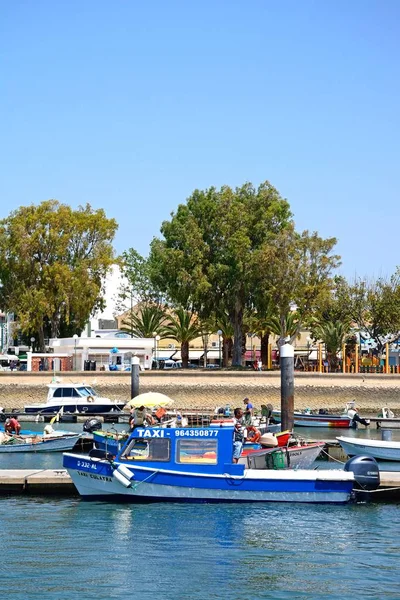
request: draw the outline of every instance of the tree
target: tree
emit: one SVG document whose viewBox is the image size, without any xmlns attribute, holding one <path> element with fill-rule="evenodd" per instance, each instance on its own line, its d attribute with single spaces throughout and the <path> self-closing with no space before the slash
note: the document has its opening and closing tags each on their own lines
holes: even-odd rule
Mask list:
<svg viewBox="0 0 400 600">
<path fill-rule="evenodd" d="M 328 362 L 330 371 L 336 371 L 338 366 L 338 359 L 337 355 L 345 342 L 346 338 L 350 332 L 350 328 L 348 323 L 337 321 L 329 321 L 318 324 L 312 331 L 313 338 L 316 340 L 320 340 L 325 344 Z M 344 356 L 342 360 L 346 360 Z"/>
<path fill-rule="evenodd" d="M 400 339 L 400 270 L 399 269 L 388 279 L 382 277 L 372 281 L 365 278 L 356 278 L 350 283 L 343 279 L 338 280 L 336 288 L 336 297 L 342 311 L 360 332 L 376 342 L 379 354 L 382 353 L 386 343 L 393 343 Z"/>
<path fill-rule="evenodd" d="M 232 353 L 234 333 L 233 327 L 230 320 L 229 315 L 225 311 L 218 313 L 217 318 L 217 331 L 222 331 L 222 357 L 223 367 L 228 367 L 232 360 Z"/>
<path fill-rule="evenodd" d="M 117 227 L 115 219 L 107 219 L 103 210 L 93 210 L 88 204 L 75 210 L 55 200 L 48 200 L 37 206 L 21 207 L 0 222 L 0 278 L 2 283 L 0 299 L 3 308 L 17 313 L 20 330 L 24 333 L 37 333 L 40 348 L 43 352 L 45 334 L 56 338 L 61 328 L 69 335 L 82 329 L 93 311 L 103 307 L 103 281 L 114 260 L 112 243 Z"/>
<path fill-rule="evenodd" d="M 331 292 L 334 286 L 333 271 L 340 265 L 340 256 L 331 254 L 336 242 L 335 238 L 321 239 L 316 232 L 312 233 L 305 231 L 300 234 L 295 231 L 294 224 L 292 223 L 272 239 L 268 245 L 260 249 L 255 258 L 257 269 L 261 276 L 255 286 L 254 305 L 261 316 L 266 305 L 272 309 L 274 318 L 280 322 L 279 332 L 275 326 L 274 332 L 281 337 L 279 343 L 283 343 L 285 337 L 289 334 L 291 343 L 299 333 L 303 325 L 313 314 L 317 308 Z M 291 313 L 296 317 L 296 327 L 288 331 L 288 323 Z"/>
<path fill-rule="evenodd" d="M 200 317 L 207 317 L 214 311 L 227 311 L 234 332 L 233 365 L 242 365 L 243 318 L 246 305 L 251 303 L 251 298 L 260 275 L 259 265 L 254 259 L 270 242 L 277 235 L 288 226 L 291 215 L 288 202 L 280 197 L 279 193 L 268 181 L 255 188 L 250 182 L 236 189 L 225 186 L 219 190 L 212 188 L 204 191 L 196 190 L 185 203 L 180 205 L 169 221 L 164 221 L 161 228 L 163 239 L 153 239 L 149 260 L 152 283 L 169 296 L 173 302 L 198 313 Z"/>
<path fill-rule="evenodd" d="M 197 338 L 201 333 L 201 327 L 196 317 L 192 314 L 182 308 L 177 308 L 169 318 L 170 322 L 163 330 L 163 336 L 165 337 L 174 339 L 181 344 L 182 367 L 187 368 L 189 360 L 189 342 Z"/>
<path fill-rule="evenodd" d="M 124 281 L 120 286 L 118 291 L 117 306 L 117 310 L 126 310 L 126 301 L 129 300 L 131 311 L 135 303 L 144 303 L 150 305 L 165 305 L 166 302 L 161 293 L 155 286 L 150 277 L 150 268 L 149 261 L 138 253 L 135 249 L 130 248 L 119 257 L 119 262 Z"/>
<path fill-rule="evenodd" d="M 139 307 L 138 313 L 131 312 L 129 317 L 122 322 L 123 326 L 120 330 L 127 332 L 133 337 L 153 338 L 154 334 L 158 334 L 163 338 L 164 325 L 166 321 L 166 315 L 164 311 L 160 306 L 154 305 L 146 305 Z"/>
</svg>

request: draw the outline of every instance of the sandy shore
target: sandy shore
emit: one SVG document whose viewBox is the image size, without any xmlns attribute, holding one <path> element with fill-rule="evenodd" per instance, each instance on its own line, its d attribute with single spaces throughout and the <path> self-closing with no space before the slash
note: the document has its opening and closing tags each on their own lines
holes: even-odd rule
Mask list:
<svg viewBox="0 0 400 600">
<path fill-rule="evenodd" d="M 227 372 L 206 373 L 202 371 L 197 373 L 181 372 L 175 373 L 152 372 L 140 373 L 140 392 L 156 391 L 163 393 L 174 399 L 176 408 L 189 409 L 212 409 L 221 405 L 241 406 L 244 397 L 249 397 L 256 407 L 269 403 L 279 408 L 280 402 L 280 372 L 255 373 Z M 314 409 L 325 408 L 331 411 L 341 411 L 347 401 L 355 399 L 361 411 L 366 414 L 375 415 L 382 406 L 388 406 L 395 412 L 400 413 L 400 375 L 356 375 L 300 373 L 295 375 L 295 409 L 303 409 L 307 407 Z M 0 372 L 0 405 L 6 409 L 17 408 L 22 409 L 25 404 L 45 402 L 47 394 L 46 384 L 52 380 L 52 373 L 12 373 Z M 59 376 L 63 381 L 84 382 L 92 384 L 100 395 L 116 400 L 128 400 L 130 396 L 130 373 L 84 373 L 63 373 Z"/>
</svg>

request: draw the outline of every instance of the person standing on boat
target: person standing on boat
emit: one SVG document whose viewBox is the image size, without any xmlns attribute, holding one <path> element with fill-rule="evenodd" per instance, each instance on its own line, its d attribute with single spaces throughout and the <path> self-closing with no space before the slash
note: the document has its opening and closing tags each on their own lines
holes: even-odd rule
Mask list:
<svg viewBox="0 0 400 600">
<path fill-rule="evenodd" d="M 145 427 L 153 424 L 153 417 L 147 412 L 146 408 L 142 405 L 142 406 L 136 408 L 131 412 L 131 416 L 129 422 L 131 430 L 133 430 L 137 427 Z"/>
<path fill-rule="evenodd" d="M 234 430 L 233 453 L 233 462 L 238 463 L 240 457 L 242 452 L 244 440 L 243 421 L 243 410 L 240 408 L 236 408 L 234 411 Z"/>
<path fill-rule="evenodd" d="M 5 425 L 4 425 L 6 433 L 19 435 L 19 434 L 21 430 L 21 426 L 16 415 L 13 417 L 9 418 L 5 421 Z"/>
<path fill-rule="evenodd" d="M 248 397 L 245 397 L 243 401 L 245 405 L 244 413 L 243 422 L 246 425 L 252 425 L 252 421 L 254 410 L 253 404 L 250 401 Z"/>
</svg>

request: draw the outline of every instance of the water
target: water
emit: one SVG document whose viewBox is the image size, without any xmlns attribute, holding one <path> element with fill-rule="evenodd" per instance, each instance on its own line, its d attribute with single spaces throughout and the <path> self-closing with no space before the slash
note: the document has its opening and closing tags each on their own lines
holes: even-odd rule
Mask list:
<svg viewBox="0 0 400 600">
<path fill-rule="evenodd" d="M 208 599 L 251 600 L 266 599 L 354 599 L 398 599 L 400 572 L 398 558 L 400 546 L 396 533 L 400 526 L 400 511 L 397 505 L 316 506 L 282 504 L 206 505 L 157 504 L 133 505 L 82 502 L 78 499 L 45 499 L 22 497 L 0 499 L 0 515 L 3 541 L 1 566 L 4 597 L 20 600 L 30 599 L 57 600 L 125 599 L 130 597 L 145 600 Z"/>
<path fill-rule="evenodd" d="M 333 506 L 278 504 L 208 505 L 157 504 L 139 505 L 85 502 L 75 498 L 42 498 L 18 497 L 0 497 L 0 521 L 2 525 L 2 559 L 0 563 L 5 597 L 17 600 L 82 600 L 124 599 L 132 597 L 142 600 L 171 599 L 212 600 L 275 599 L 334 600 L 357 599 L 382 600 L 400 598 L 399 540 L 397 535 L 400 525 L 400 507 L 392 504 Z M 59 468 L 63 462 L 61 453 L 0 455 L 0 468 Z M 328 430 L 336 435 L 365 435 L 380 438 L 380 431 Z M 313 429 L 307 437 L 326 438 L 327 431 Z M 81 431 L 82 424 L 61 424 L 59 428 Z M 42 430 L 44 424 L 32 424 L 32 429 Z M 308 434 L 302 427 L 301 435 Z"/>
</svg>

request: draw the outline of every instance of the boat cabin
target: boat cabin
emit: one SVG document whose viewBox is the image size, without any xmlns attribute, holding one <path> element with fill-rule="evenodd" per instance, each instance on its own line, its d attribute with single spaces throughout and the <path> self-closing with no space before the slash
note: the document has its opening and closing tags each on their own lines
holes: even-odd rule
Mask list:
<svg viewBox="0 0 400 600">
<path fill-rule="evenodd" d="M 244 475 L 244 464 L 233 464 L 233 427 L 195 428 L 160 428 L 150 427 L 142 428 L 138 427 L 132 433 L 117 457 L 117 461 L 132 465 L 134 464 L 152 468 L 165 469 L 183 472 L 202 473 L 206 470 L 208 474 L 219 474 L 224 473 L 238 475 Z"/>
<path fill-rule="evenodd" d="M 52 383 L 47 386 L 49 388 L 47 402 L 55 398 L 71 399 L 72 398 L 94 398 L 99 396 L 91 385 L 71 383 Z"/>
</svg>

